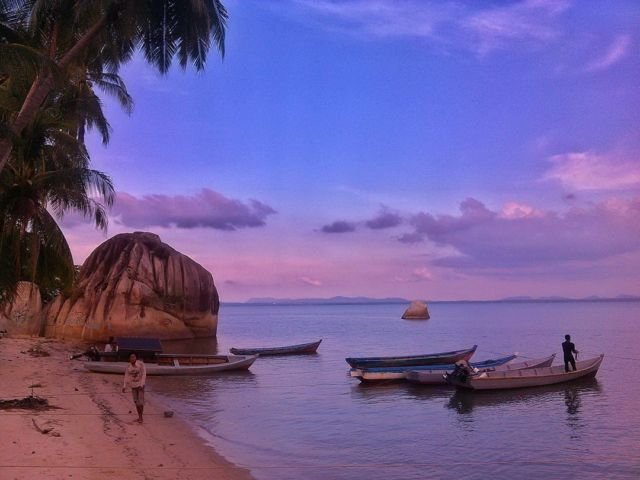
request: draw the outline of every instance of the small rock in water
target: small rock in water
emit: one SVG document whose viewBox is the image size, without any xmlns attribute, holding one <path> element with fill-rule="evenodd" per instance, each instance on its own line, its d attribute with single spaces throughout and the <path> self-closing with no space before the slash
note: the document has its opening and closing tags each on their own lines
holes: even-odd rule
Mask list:
<svg viewBox="0 0 640 480">
<path fill-rule="evenodd" d="M 164 412 L 164 416 L 165 418 L 169 418 L 173 417 L 174 413 L 174 412 L 169 410 Z"/>
</svg>

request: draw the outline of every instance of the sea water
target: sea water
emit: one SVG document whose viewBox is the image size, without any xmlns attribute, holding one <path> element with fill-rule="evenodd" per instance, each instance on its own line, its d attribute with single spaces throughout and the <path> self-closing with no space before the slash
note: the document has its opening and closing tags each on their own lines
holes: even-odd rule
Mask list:
<svg viewBox="0 0 640 480">
<path fill-rule="evenodd" d="M 278 346 L 324 339 L 316 355 L 259 358 L 249 371 L 206 377 L 150 378 L 150 388 L 172 403 L 178 413 L 206 431 L 218 451 L 234 463 L 249 468 L 256 479 L 466 479 L 561 478 L 565 479 L 640 478 L 640 313 L 640 302 L 520 302 L 516 303 L 431 303 L 431 320 L 409 321 L 399 319 L 406 306 L 397 304 L 339 305 L 222 305 L 217 339 L 171 344 L 171 350 L 227 353 L 230 347 Z M 349 375 L 344 357 L 417 354 L 468 348 L 477 343 L 476 361 L 518 352 L 525 357 L 542 357 L 556 352 L 558 363 L 562 361 L 561 343 L 569 332 L 583 360 L 604 353 L 606 357 L 595 379 L 555 386 L 499 392 L 460 392 L 448 387 L 432 387 L 407 384 L 363 385 Z"/>
</svg>

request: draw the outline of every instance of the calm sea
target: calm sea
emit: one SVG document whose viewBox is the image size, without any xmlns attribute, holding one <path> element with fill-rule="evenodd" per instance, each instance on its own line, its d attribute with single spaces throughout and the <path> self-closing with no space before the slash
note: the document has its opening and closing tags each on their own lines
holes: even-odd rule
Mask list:
<svg viewBox="0 0 640 480">
<path fill-rule="evenodd" d="M 571 303 L 440 303 L 430 305 L 431 321 L 402 321 L 403 305 L 324 305 L 284 306 L 222 305 L 218 341 L 200 341 L 189 346 L 203 352 L 227 352 L 231 346 L 265 346 L 301 343 L 323 338 L 317 355 L 259 358 L 249 372 L 209 377 L 151 379 L 150 386 L 172 403 L 178 413 L 206 430 L 216 448 L 231 461 L 250 469 L 257 479 L 523 479 L 538 478 L 589 479 L 640 478 L 640 302 L 579 302 Z M 507 392 L 462 393 L 446 387 L 435 388 L 408 385 L 364 386 L 348 376 L 347 356 L 412 354 L 459 349 L 478 344 L 475 361 L 515 352 L 534 358 L 557 352 L 561 360 L 561 343 L 565 333 L 570 333 L 583 359 L 604 353 L 606 357 L 596 379 L 565 385 Z M 175 343 L 174 350 L 185 346 Z"/>
</svg>

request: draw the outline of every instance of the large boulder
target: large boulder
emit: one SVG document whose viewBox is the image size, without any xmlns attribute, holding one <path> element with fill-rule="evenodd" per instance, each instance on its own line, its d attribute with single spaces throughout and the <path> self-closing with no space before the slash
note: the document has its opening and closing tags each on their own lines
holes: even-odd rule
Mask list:
<svg viewBox="0 0 640 480">
<path fill-rule="evenodd" d="M 407 308 L 402 316 L 402 319 L 429 319 L 430 317 L 427 306 L 424 302 L 420 301 L 413 301 L 409 307 Z"/>
<path fill-rule="evenodd" d="M 18 283 L 16 295 L 12 302 L 4 305 L 0 310 L 0 331 L 6 331 L 11 334 L 28 335 L 38 335 L 40 332 L 42 303 L 39 289 L 34 283 L 22 281 Z"/>
<path fill-rule="evenodd" d="M 219 299 L 212 276 L 205 268 L 161 241 L 158 235 L 145 232 L 137 232 L 116 235 L 96 248 L 82 266 L 76 286 L 69 297 L 57 297 L 48 308 L 46 314 L 46 335 L 61 338 L 77 338 L 102 341 L 110 336 L 144 336 L 168 339 L 181 339 L 216 335 Z"/>
</svg>

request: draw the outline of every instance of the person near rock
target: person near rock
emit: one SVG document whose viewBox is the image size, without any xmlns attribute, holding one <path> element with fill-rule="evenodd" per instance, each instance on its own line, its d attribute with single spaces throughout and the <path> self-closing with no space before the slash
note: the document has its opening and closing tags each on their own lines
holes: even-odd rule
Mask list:
<svg viewBox="0 0 640 480">
<path fill-rule="evenodd" d="M 146 379 L 146 369 L 144 364 L 141 360 L 137 360 L 137 356 L 134 352 L 129 357 L 129 363 L 125 371 L 123 390 L 121 391 L 125 392 L 127 388 L 131 388 L 133 400 L 138 414 L 138 423 L 143 423 L 144 397 L 144 391 Z"/>
<path fill-rule="evenodd" d="M 567 334 L 565 337 L 565 342 L 562 343 L 562 346 L 564 357 L 565 372 L 569 372 L 569 365 L 570 363 L 574 372 L 576 369 L 576 365 L 575 360 L 572 353 L 578 354 L 579 352 L 575 349 L 575 345 L 571 341 L 571 337 Z"/>
</svg>

